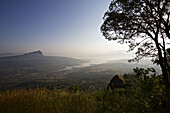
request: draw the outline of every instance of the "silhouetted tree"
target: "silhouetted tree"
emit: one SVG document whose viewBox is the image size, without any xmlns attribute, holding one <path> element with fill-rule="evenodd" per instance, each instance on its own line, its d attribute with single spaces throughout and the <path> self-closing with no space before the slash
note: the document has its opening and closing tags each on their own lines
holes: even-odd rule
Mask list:
<svg viewBox="0 0 170 113">
<path fill-rule="evenodd" d="M 170 24 L 170 0 L 113 0 L 110 4 L 109 9 L 105 14 L 103 18 L 104 22 L 101 27 L 101 31 L 104 37 L 109 40 L 117 40 L 119 44 L 120 43 L 122 44 L 126 43 L 129 44 L 129 51 L 133 51 L 134 50 L 136 51 L 135 55 L 136 55 L 134 59 L 130 61 L 138 60 L 142 59 L 144 57 L 152 57 L 154 61 L 156 58 L 162 70 L 163 78 L 167 93 L 168 93 L 169 87 L 170 87 L 168 77 L 170 73 L 170 67 L 167 58 L 167 50 L 166 52 L 167 41 L 169 41 L 170 37 L 170 30 L 169 32 Z"/>
<path fill-rule="evenodd" d="M 101 27 L 101 31 L 104 37 L 109 40 L 117 40 L 119 44 L 120 43 L 122 44 L 126 43 L 129 44 L 129 51 L 131 51 L 136 50 L 135 57 L 132 61 L 141 59 L 144 57 L 151 57 L 155 60 L 156 59 L 158 59 L 160 66 L 162 70 L 164 80 L 166 89 L 170 88 L 169 87 L 168 74 L 170 73 L 170 69 L 168 64 L 167 62 L 166 47 L 166 43 L 170 38 L 170 34 L 169 30 L 170 24 L 169 20 L 170 14 L 170 1 L 168 0 L 113 0 L 110 4 L 109 9 L 105 14 L 103 18 L 104 18 L 104 22 Z"/>
</svg>

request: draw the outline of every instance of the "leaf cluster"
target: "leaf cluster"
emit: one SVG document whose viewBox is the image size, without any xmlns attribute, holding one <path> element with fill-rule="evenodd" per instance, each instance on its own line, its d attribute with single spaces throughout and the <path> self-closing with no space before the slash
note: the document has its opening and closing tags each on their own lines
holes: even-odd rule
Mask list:
<svg viewBox="0 0 170 113">
<path fill-rule="evenodd" d="M 136 51 L 136 55 L 135 60 L 139 60 L 143 58 L 144 57 L 156 57 L 158 53 L 157 50 L 157 46 L 159 46 L 163 48 L 165 48 L 165 41 L 166 39 L 170 39 L 169 30 L 170 24 L 169 20 L 170 12 L 169 5 L 170 7 L 170 2 L 167 0 L 113 0 L 110 4 L 109 9 L 105 14 L 103 18 L 105 20 L 104 21 L 101 27 L 101 31 L 104 37 L 108 40 L 117 40 L 119 44 L 120 42 L 121 44 L 128 43 L 129 45 L 129 51 L 137 50 Z"/>
</svg>

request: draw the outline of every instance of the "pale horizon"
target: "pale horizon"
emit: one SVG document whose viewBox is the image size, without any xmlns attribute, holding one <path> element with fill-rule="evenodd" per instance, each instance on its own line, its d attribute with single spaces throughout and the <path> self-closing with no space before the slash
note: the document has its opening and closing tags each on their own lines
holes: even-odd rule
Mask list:
<svg viewBox="0 0 170 113">
<path fill-rule="evenodd" d="M 62 0 L 48 0 L 50 1 L 42 0 L 18 0 L 14 1 L 6 0 L 1 0 L 0 3 L 0 36 L 0 54 L 7 53 L 24 53 L 33 51 L 37 50 L 41 50 L 45 55 L 50 56 L 61 56 L 82 58 L 84 57 L 105 56 L 114 51 L 113 60 L 115 56 L 120 59 L 131 58 L 132 53 L 125 53 L 128 49 L 128 45 L 122 45 L 112 41 L 107 41 L 102 35 L 100 31 L 100 27 L 103 23 L 103 19 L 104 14 L 108 9 L 109 4 L 111 0 L 107 1 L 99 0 L 92 0 L 80 1 L 74 0 L 70 1 Z M 119 53 L 118 51 L 124 51 Z M 113 57 L 110 54 L 109 57 Z"/>
</svg>

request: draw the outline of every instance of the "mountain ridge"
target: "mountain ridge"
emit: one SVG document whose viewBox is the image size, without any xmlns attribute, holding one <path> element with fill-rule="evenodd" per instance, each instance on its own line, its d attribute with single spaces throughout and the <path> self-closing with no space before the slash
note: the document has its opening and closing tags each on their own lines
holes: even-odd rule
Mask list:
<svg viewBox="0 0 170 113">
<path fill-rule="evenodd" d="M 33 55 L 38 56 L 36 55 L 40 56 L 44 56 L 42 52 L 43 51 L 38 50 L 37 51 L 29 52 L 22 55 L 23 56 L 33 56 L 31 55 L 35 56 Z"/>
<path fill-rule="evenodd" d="M 43 51 L 38 50 L 36 51 L 29 52 L 19 55 L 9 56 L 1 57 L 0 59 L 4 59 L 15 58 L 31 58 L 44 57 L 43 53 L 41 52 Z"/>
</svg>

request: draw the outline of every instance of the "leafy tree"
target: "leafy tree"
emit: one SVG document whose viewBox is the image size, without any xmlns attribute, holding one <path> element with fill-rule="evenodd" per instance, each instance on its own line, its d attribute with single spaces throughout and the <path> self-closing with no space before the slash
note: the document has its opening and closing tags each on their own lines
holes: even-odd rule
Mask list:
<svg viewBox="0 0 170 113">
<path fill-rule="evenodd" d="M 129 51 L 133 51 L 134 50 L 136 51 L 135 55 L 136 55 L 134 59 L 130 61 L 140 60 L 144 57 L 149 57 L 153 58 L 153 61 L 157 59 L 160 66 L 162 70 L 164 82 L 167 92 L 170 86 L 169 83 L 168 76 L 170 73 L 170 67 L 167 60 L 167 53 L 166 49 L 168 44 L 166 43 L 169 41 L 170 37 L 170 32 L 169 30 L 170 24 L 169 20 L 170 16 L 170 1 L 168 0 L 113 0 L 110 4 L 109 9 L 105 14 L 103 18 L 105 20 L 104 21 L 101 27 L 101 31 L 104 37 L 108 40 L 117 40 L 119 44 L 120 43 L 122 44 L 126 43 L 129 44 Z"/>
<path fill-rule="evenodd" d="M 137 67 L 133 69 L 133 71 L 139 80 L 145 80 L 150 77 L 155 77 L 156 75 L 156 70 L 153 68 L 146 68 L 148 69 L 140 68 Z"/>
</svg>

